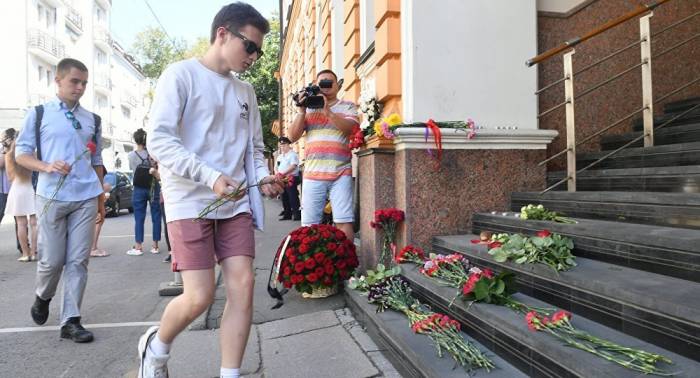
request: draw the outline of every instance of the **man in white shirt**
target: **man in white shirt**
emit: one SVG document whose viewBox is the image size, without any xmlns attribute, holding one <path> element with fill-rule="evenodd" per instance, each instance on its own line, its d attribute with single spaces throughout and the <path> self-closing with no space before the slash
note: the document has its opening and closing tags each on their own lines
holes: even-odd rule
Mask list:
<svg viewBox="0 0 700 378">
<path fill-rule="evenodd" d="M 284 176 L 289 176 L 294 181 L 286 187 L 282 196 L 283 207 L 284 209 L 282 216 L 279 220 L 292 220 L 297 221 L 301 220 L 301 216 L 299 194 L 297 186 L 299 182 L 299 161 L 297 153 L 291 149 L 291 141 L 286 137 L 280 137 L 278 143 L 280 152 L 277 158 L 276 168 L 278 173 Z"/>
<path fill-rule="evenodd" d="M 260 116 L 255 93 L 251 85 L 236 78 L 231 72 L 243 73 L 262 55 L 261 47 L 264 35 L 269 32 L 269 23 L 252 6 L 242 3 L 234 3 L 223 7 L 215 17 L 211 28 L 210 47 L 202 59 L 194 58 L 176 63 L 167 68 L 159 78 L 150 117 L 150 128 L 147 141 L 150 153 L 158 161 L 168 222 L 168 230 L 172 245 L 172 262 L 174 270 L 181 271 L 185 291 L 167 305 L 160 322 L 160 327 L 152 327 L 140 338 L 138 346 L 141 361 L 138 377 L 166 377 L 170 346 L 177 335 L 212 304 L 216 287 L 214 269 L 216 262 L 220 264 L 225 282 L 227 301 L 221 322 L 221 377 L 238 377 L 252 319 L 254 272 L 254 226 L 262 230 L 264 217 L 262 195 L 277 196 L 283 189 L 281 181 L 269 174 L 265 157 Z M 218 198 L 232 195 L 239 186 L 248 188 L 202 219 L 197 219 L 200 212 Z"/>
</svg>

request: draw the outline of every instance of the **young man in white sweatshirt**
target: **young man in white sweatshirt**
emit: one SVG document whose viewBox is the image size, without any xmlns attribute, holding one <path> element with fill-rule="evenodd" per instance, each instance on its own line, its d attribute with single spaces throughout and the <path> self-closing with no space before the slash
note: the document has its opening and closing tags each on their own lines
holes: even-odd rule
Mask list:
<svg viewBox="0 0 700 378">
<path fill-rule="evenodd" d="M 221 323 L 221 377 L 238 377 L 252 319 L 254 272 L 254 227 L 262 230 L 264 217 L 262 195 L 276 196 L 283 191 L 282 183 L 269 173 L 263 153 L 264 149 L 259 111 L 253 86 L 234 77 L 231 72 L 243 73 L 263 54 L 261 49 L 264 35 L 269 32 L 269 23 L 251 6 L 240 2 L 224 6 L 215 17 L 211 29 L 210 48 L 202 59 L 194 58 L 176 63 L 167 68 L 159 78 L 150 117 L 149 150 L 159 164 L 170 238 L 173 246 L 172 254 L 173 268 L 181 272 L 185 292 L 168 304 L 160 321 L 160 327 L 151 327 L 139 340 L 138 348 L 141 361 L 138 377 L 166 377 L 170 345 L 178 334 L 212 303 L 215 290 L 214 266 L 218 262 L 221 266 L 225 282 L 227 301 Z M 250 186 L 263 182 L 260 186 L 253 187 L 200 220 L 194 220 L 203 209 L 218 198 L 233 192 L 239 185 Z"/>
</svg>

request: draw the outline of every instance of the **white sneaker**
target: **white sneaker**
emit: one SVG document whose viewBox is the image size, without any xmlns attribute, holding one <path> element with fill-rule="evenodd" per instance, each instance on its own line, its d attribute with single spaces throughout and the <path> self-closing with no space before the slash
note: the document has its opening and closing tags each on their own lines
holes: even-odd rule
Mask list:
<svg viewBox="0 0 700 378">
<path fill-rule="evenodd" d="M 127 255 L 135 256 L 139 256 L 143 255 L 143 251 L 133 248 L 126 252 Z"/>
<path fill-rule="evenodd" d="M 156 335 L 159 328 L 158 326 L 152 326 L 140 337 L 138 345 L 140 364 L 137 378 L 168 378 L 169 376 L 167 366 L 167 362 L 169 358 L 167 354 L 162 356 L 156 355 L 149 351 L 149 345 L 151 341 Z"/>
<path fill-rule="evenodd" d="M 159 249 L 153 248 L 150 251 L 150 253 L 154 254 L 158 254 L 160 252 Z"/>
</svg>

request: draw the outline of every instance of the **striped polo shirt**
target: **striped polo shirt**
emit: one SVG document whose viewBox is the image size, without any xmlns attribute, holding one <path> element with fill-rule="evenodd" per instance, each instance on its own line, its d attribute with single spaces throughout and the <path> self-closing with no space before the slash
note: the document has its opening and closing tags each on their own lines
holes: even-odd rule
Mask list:
<svg viewBox="0 0 700 378">
<path fill-rule="evenodd" d="M 328 181 L 333 181 L 342 176 L 352 174 L 351 159 L 351 151 L 348 146 L 348 136 L 338 129 L 323 113 L 323 109 L 308 109 L 305 120 L 306 139 L 305 146 L 304 179 Z M 330 108 L 332 112 L 346 119 L 350 119 L 359 124 L 357 105 L 349 101 L 340 100 Z"/>
</svg>

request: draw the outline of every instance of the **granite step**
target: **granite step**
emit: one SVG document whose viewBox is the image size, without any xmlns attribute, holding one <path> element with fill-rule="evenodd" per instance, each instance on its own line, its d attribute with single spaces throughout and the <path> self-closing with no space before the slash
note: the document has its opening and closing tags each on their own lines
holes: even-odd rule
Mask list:
<svg viewBox="0 0 700 378">
<path fill-rule="evenodd" d="M 456 289 L 439 285 L 432 280 L 419 273 L 418 267 L 412 264 L 401 264 L 402 275 L 410 282 L 415 294 L 422 300 L 430 304 L 435 310 L 446 312 L 462 323 L 469 334 L 531 376 L 554 377 L 643 377 L 643 374 L 627 369 L 586 352 L 565 346 L 558 340 L 542 332 L 533 332 L 528 329 L 523 316 L 503 306 L 479 303 L 468 304 L 460 300 L 454 300 Z M 700 367 L 699 362 L 677 354 L 595 322 L 573 311 L 572 323 L 576 328 L 618 343 L 624 345 L 664 355 L 674 361 L 673 365 L 662 364 L 661 368 L 680 373 L 675 377 L 693 377 Z M 515 293 L 513 299 L 532 306 L 547 307 L 556 307 L 556 305 L 538 300 L 522 293 Z"/>
<path fill-rule="evenodd" d="M 665 145 L 659 145 L 651 147 L 641 147 L 627 148 L 595 164 L 591 169 L 606 169 L 631 168 L 696 165 L 700 164 L 700 142 L 693 142 L 689 143 L 684 143 Z M 577 157 L 577 168 L 580 169 L 589 165 L 604 157 L 610 151 L 602 151 L 593 153 L 579 154 Z"/>
<path fill-rule="evenodd" d="M 663 109 L 665 113 L 676 113 L 684 111 L 700 103 L 700 97 L 694 97 L 678 101 L 670 102 L 664 105 Z"/>
<path fill-rule="evenodd" d="M 631 168 L 619 169 L 592 169 L 577 174 L 577 191 L 619 191 L 652 192 L 700 193 L 700 164 L 691 166 Z M 554 171 L 548 173 L 547 184 L 552 185 L 565 177 L 565 171 Z M 561 184 L 555 190 L 566 190 L 566 184 Z"/>
<path fill-rule="evenodd" d="M 700 142 L 700 123 L 694 123 L 681 126 L 669 127 L 654 131 L 654 142 L 655 146 L 662 145 L 695 142 Z M 603 135 L 600 140 L 601 149 L 610 151 L 618 148 L 638 137 L 642 135 L 641 131 L 615 135 Z M 626 148 L 639 147 L 643 147 L 643 140 L 639 140 Z"/>
<path fill-rule="evenodd" d="M 550 210 L 555 211 L 570 217 L 597 219 L 675 227 L 700 229 L 700 194 L 675 193 L 636 192 L 579 191 L 575 192 L 561 191 L 552 191 L 542 194 L 535 192 L 515 192 L 511 194 L 511 210 L 518 213 L 522 207 L 531 204 L 541 204 Z"/>
<path fill-rule="evenodd" d="M 670 128 L 700 122 L 700 107 L 690 111 L 687 110 L 697 105 L 697 103 L 689 104 L 681 110 L 663 114 L 654 117 L 654 125 L 657 127 L 687 111 L 689 112 L 688 113 L 674 120 L 665 126 Z M 638 117 L 632 121 L 632 131 L 641 131 L 643 128 L 643 117 Z"/>
<path fill-rule="evenodd" d="M 491 268 L 498 272 L 508 270 L 517 273 L 518 290 L 522 293 L 544 301 L 630 335 L 687 357 L 697 359 L 700 354 L 700 295 L 700 283 L 675 278 L 615 265 L 577 256 L 577 266 L 568 272 L 556 272 L 543 264 L 516 264 L 509 262 L 498 263 L 488 253 L 485 245 L 475 245 L 470 242 L 476 235 L 436 236 L 433 241 L 433 250 L 437 253 L 462 253 L 473 263 L 479 266 Z"/>
<path fill-rule="evenodd" d="M 477 213 L 472 216 L 472 228 L 476 233 L 483 230 L 533 235 L 538 231 L 544 229 L 572 238 L 575 245 L 573 253 L 577 256 L 588 258 L 626 267 L 696 282 L 700 282 L 700 232 L 692 229 L 637 224 L 578 218 L 573 218 L 579 223 L 572 225 L 545 221 L 523 220 L 515 217 L 516 213 L 505 213 L 491 214 Z"/>
<path fill-rule="evenodd" d="M 450 355 L 446 351 L 442 358 L 438 357 L 436 350 L 428 337 L 413 332 L 405 315 L 390 310 L 380 313 L 376 313 L 376 306 L 368 303 L 367 298 L 354 290 L 346 289 L 345 296 L 348 306 L 352 311 L 356 320 L 361 323 L 372 339 L 382 351 L 383 355 L 389 360 L 403 377 L 428 377 L 443 378 L 472 376 L 473 377 L 493 377 L 504 378 L 528 376 L 500 357 L 487 349 L 484 345 L 462 332 L 463 337 L 470 341 L 489 356 L 497 367 L 489 372 L 479 369 L 468 372 L 454 362 Z"/>
</svg>

